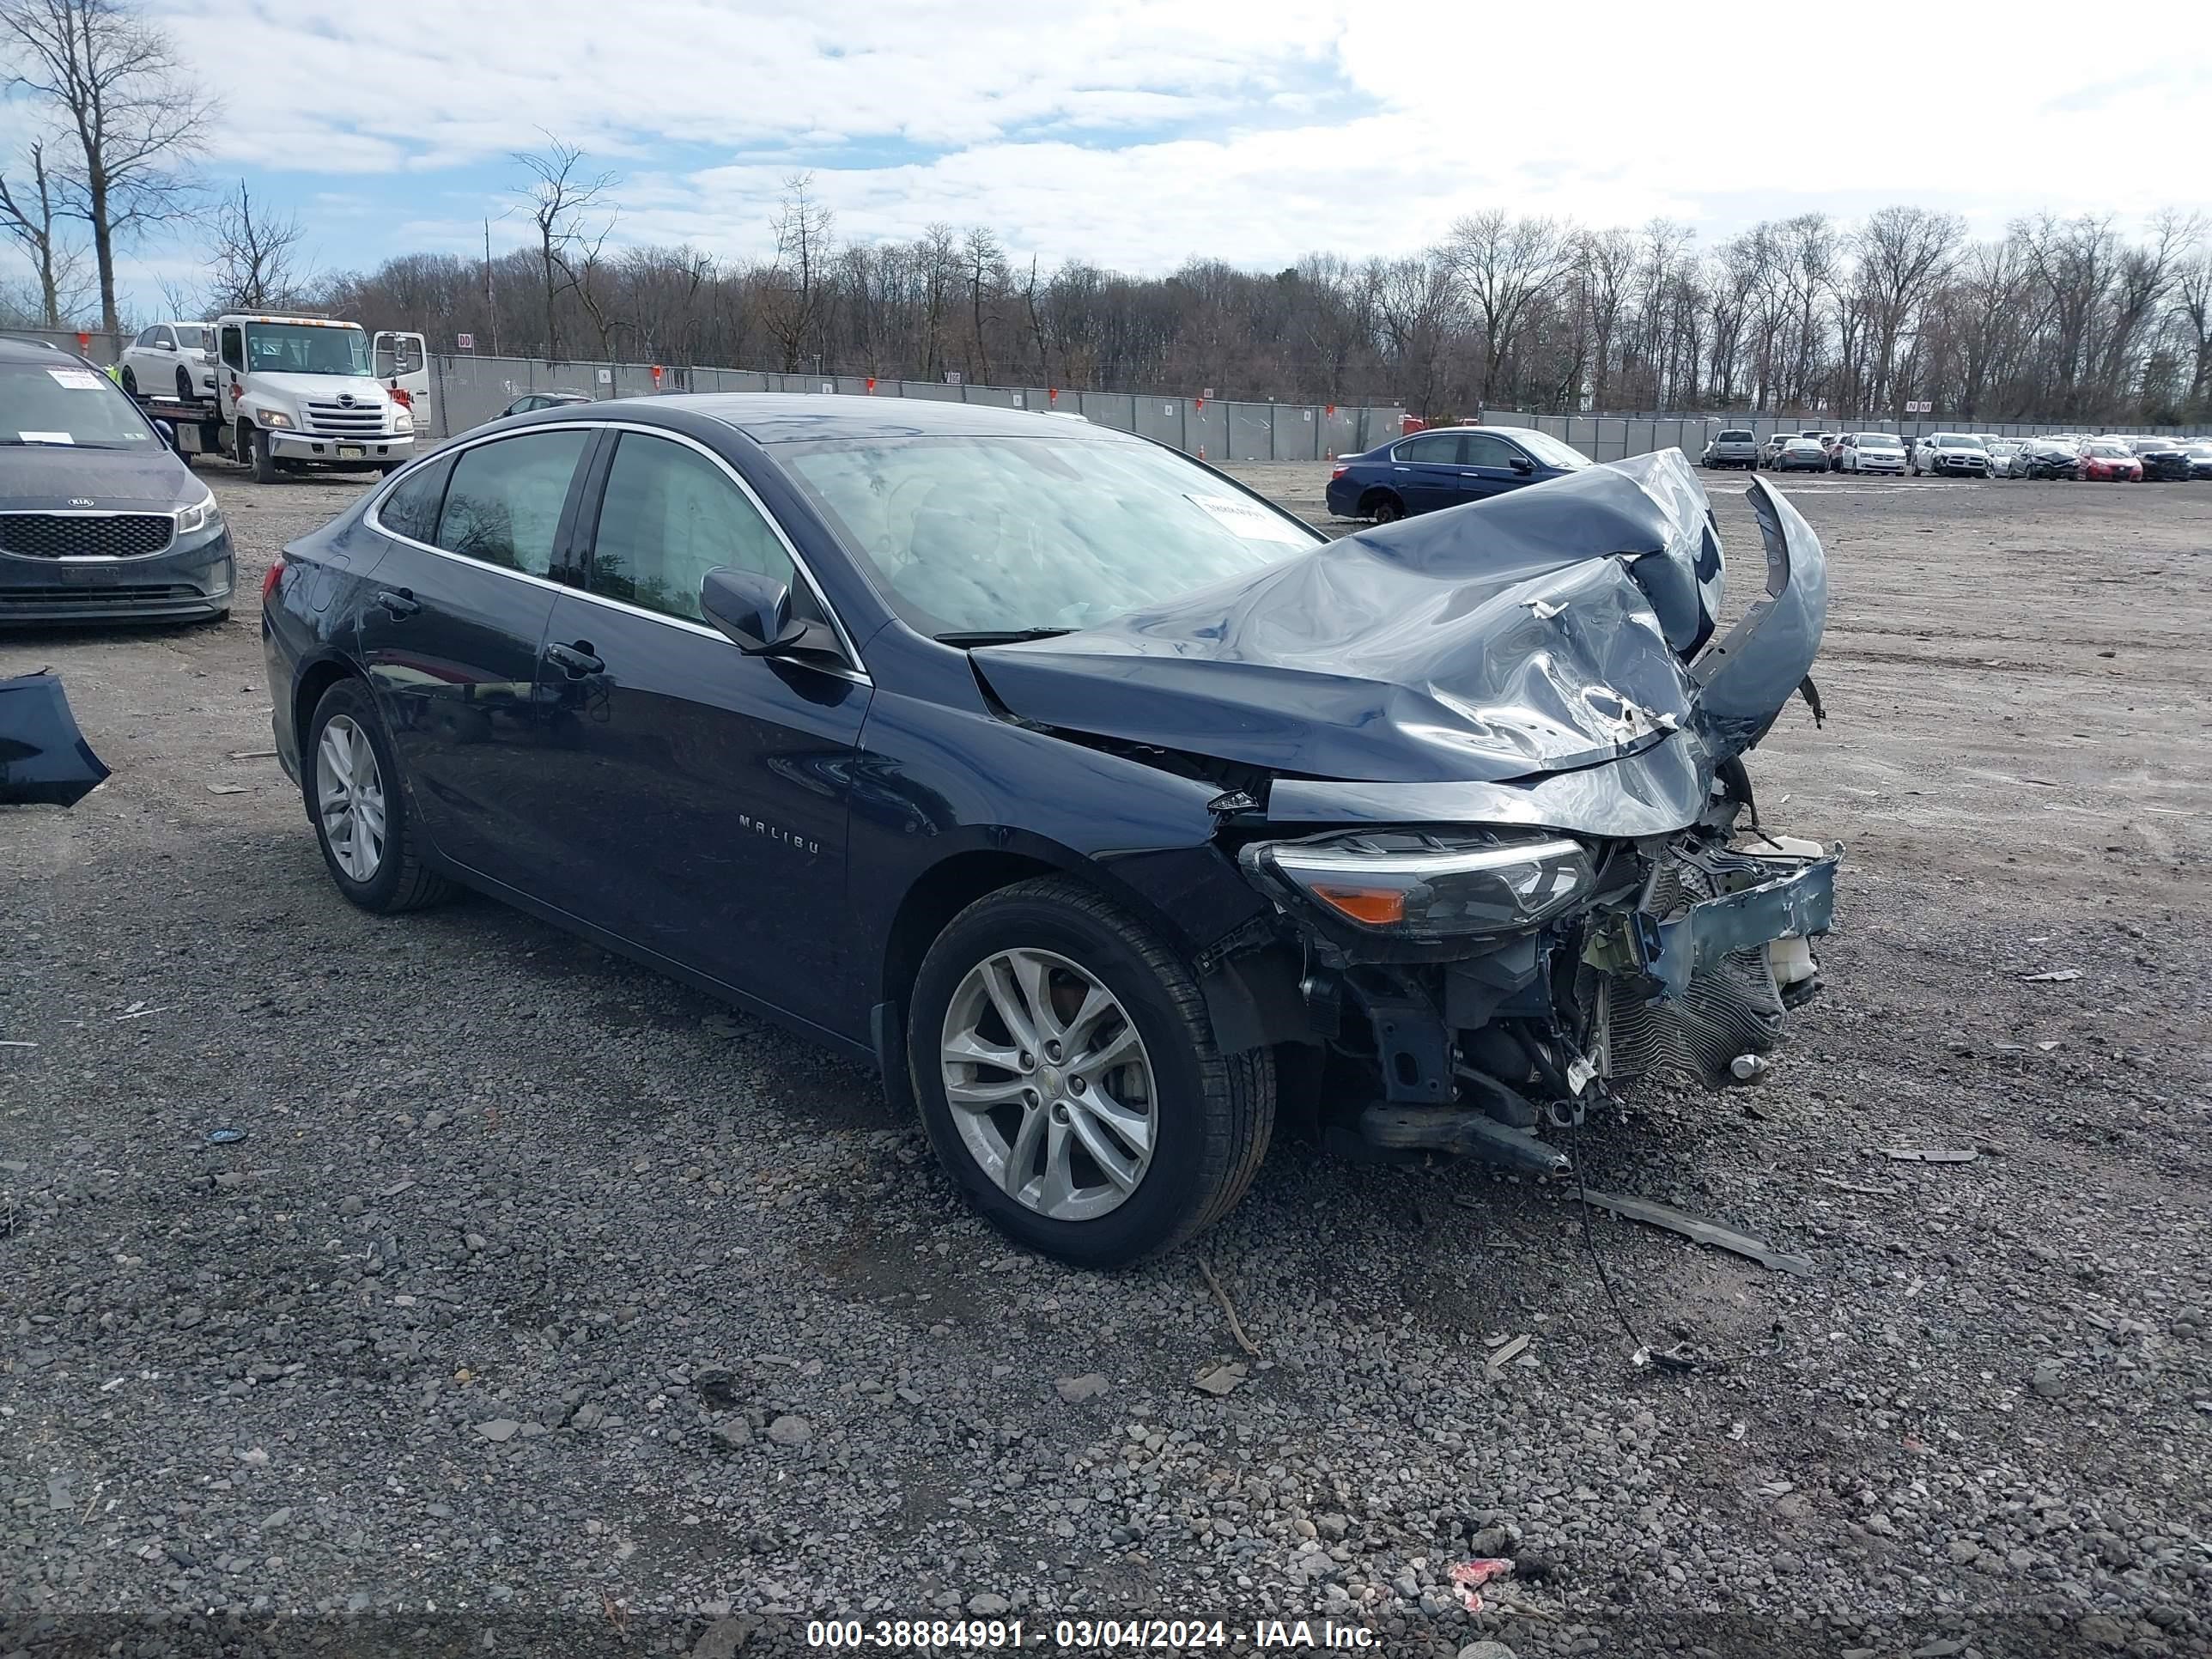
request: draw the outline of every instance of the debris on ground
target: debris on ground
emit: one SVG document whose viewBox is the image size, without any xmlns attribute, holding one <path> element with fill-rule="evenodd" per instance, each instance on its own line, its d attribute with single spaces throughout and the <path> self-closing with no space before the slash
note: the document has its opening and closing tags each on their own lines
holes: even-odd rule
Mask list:
<svg viewBox="0 0 2212 1659">
<path fill-rule="evenodd" d="M 1742 1255 L 1768 1267 L 1802 1276 L 1810 1276 L 1816 1271 L 1809 1258 L 1775 1250 L 1764 1241 L 1720 1223 L 1693 1215 L 1665 1204 L 1638 1197 L 1589 1191 L 1586 1194 L 1587 1202 L 1627 1219 L 1637 1220 L 1670 1231 L 1698 1243 Z"/>
<path fill-rule="evenodd" d="M 1473 1559 L 1453 1566 L 1449 1576 L 1462 1605 L 1470 1612 L 1482 1612 L 1485 1604 L 1478 1587 L 1494 1580 L 1510 1576 L 1514 1571 L 1514 1562 L 1508 1558 L 1490 1557 Z"/>
<path fill-rule="evenodd" d="M 1224 1395 L 1247 1381 L 1248 1369 L 1243 1362 L 1216 1362 L 1200 1369 L 1194 1379 L 1194 1386 L 1201 1391 L 1217 1396 Z"/>
<path fill-rule="evenodd" d="M 1060 1377 L 1054 1385 L 1060 1399 L 1067 1404 L 1077 1404 L 1107 1393 L 1109 1386 L 1108 1379 L 1101 1373 L 1094 1372 L 1079 1376 Z"/>
<path fill-rule="evenodd" d="M 1979 1154 L 1973 1149 L 1940 1149 L 1903 1147 L 1886 1147 L 1880 1149 L 1883 1156 L 1896 1161 L 1917 1162 L 1936 1164 L 1958 1164 L 1973 1162 Z"/>
<path fill-rule="evenodd" d="M 2076 969 L 2069 968 L 2021 975 L 2022 981 L 2031 983 L 2049 983 L 2069 982 L 2081 979 L 2082 975 L 2081 971 Z"/>
<path fill-rule="evenodd" d="M 232 795 L 247 793 L 246 786 L 231 783 L 210 781 L 204 786 L 210 793 L 218 795 Z"/>
<path fill-rule="evenodd" d="M 1201 1256 L 1199 1262 L 1201 1272 L 1223 1310 L 1231 1334 L 1241 1351 L 1257 1358 L 1261 1351 L 1248 1337 L 1242 1326 L 1236 1309 L 1216 1275 L 1209 1261 Z"/>
<path fill-rule="evenodd" d="M 1489 1354 L 1486 1361 L 1486 1369 L 1493 1381 L 1502 1374 L 1503 1368 L 1528 1348 L 1531 1339 L 1524 1333 L 1504 1341 Z"/>
<path fill-rule="evenodd" d="M 209 1131 L 205 1138 L 208 1144 L 220 1146 L 235 1144 L 246 1139 L 246 1131 L 239 1128 L 225 1127 Z"/>
</svg>

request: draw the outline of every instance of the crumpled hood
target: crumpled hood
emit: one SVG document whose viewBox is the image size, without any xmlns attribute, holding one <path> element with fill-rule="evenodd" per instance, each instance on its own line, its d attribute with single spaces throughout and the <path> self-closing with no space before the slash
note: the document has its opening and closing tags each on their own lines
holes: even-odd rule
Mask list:
<svg viewBox="0 0 2212 1659">
<path fill-rule="evenodd" d="M 1400 783 L 1494 782 L 1588 768 L 1650 750 L 1684 732 L 1710 763 L 1755 743 L 1809 666 L 1825 612 L 1825 580 L 1796 595 L 1788 634 L 1747 664 L 1706 652 L 1723 593 L 1723 560 L 1705 495 L 1685 456 L 1672 450 L 1595 467 L 1503 495 L 1350 536 L 1259 574 L 1058 639 L 976 650 L 970 659 L 990 690 L 1015 716 L 1062 730 L 1202 755 L 1304 778 Z M 1771 502 L 1770 592 L 1778 536 L 1819 546 L 1800 517 L 1760 480 L 1750 492 L 1765 522 Z"/>
</svg>

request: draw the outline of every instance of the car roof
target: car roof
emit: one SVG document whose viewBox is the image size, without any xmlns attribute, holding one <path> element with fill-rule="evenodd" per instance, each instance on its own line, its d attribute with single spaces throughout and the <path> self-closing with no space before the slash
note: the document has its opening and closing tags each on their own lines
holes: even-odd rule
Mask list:
<svg viewBox="0 0 2212 1659">
<path fill-rule="evenodd" d="M 597 401 L 592 406 L 594 416 L 685 414 L 720 421 L 763 445 L 804 441 L 921 436 L 1047 436 L 1079 441 L 1142 441 L 1128 434 L 1090 424 L 1054 420 L 1039 412 L 912 397 L 879 398 L 866 394 L 761 393 L 683 393 Z"/>
<path fill-rule="evenodd" d="M 29 340 L 12 336 L 0 336 L 0 362 L 52 364 L 58 362 L 81 363 L 85 361 L 74 353 L 42 341 Z"/>
</svg>

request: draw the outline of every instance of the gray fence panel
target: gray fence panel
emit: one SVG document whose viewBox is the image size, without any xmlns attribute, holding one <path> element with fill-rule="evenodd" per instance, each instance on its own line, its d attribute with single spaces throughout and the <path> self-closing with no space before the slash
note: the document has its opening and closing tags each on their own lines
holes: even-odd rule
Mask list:
<svg viewBox="0 0 2212 1659">
<path fill-rule="evenodd" d="M 1332 413 L 1325 407 L 1317 422 L 1321 435 L 1322 459 L 1358 453 L 1362 447 L 1359 436 L 1361 411 L 1338 406 Z"/>
<path fill-rule="evenodd" d="M 1271 406 L 1265 404 L 1234 403 L 1222 404 L 1224 445 L 1222 459 L 1257 462 L 1273 459 Z"/>
<path fill-rule="evenodd" d="M 1132 433 L 1139 429 L 1138 405 L 1140 400 L 1133 394 L 1085 392 L 1077 394 L 1078 411 L 1095 423 Z"/>
<path fill-rule="evenodd" d="M 963 387 L 925 381 L 902 381 L 898 383 L 901 395 L 937 401 L 963 402 Z"/>
</svg>

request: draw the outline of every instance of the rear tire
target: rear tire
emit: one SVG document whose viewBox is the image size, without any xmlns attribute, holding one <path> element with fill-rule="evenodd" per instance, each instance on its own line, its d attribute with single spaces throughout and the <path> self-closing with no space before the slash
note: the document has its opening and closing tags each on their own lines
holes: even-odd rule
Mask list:
<svg viewBox="0 0 2212 1659">
<path fill-rule="evenodd" d="M 279 481 L 281 475 L 266 433 L 262 428 L 248 427 L 246 430 L 249 457 L 254 481 L 260 483 L 273 483 Z"/>
<path fill-rule="evenodd" d="M 1405 505 L 1401 498 L 1392 492 L 1383 491 L 1371 501 L 1370 516 L 1376 525 L 1385 525 L 1402 520 L 1406 515 Z"/>
<path fill-rule="evenodd" d="M 326 690 L 308 723 L 301 761 L 305 800 L 329 873 L 343 896 L 356 907 L 376 914 L 393 914 L 421 908 L 447 896 L 451 884 L 424 865 L 408 810 L 403 775 L 368 686 L 358 679 L 345 678 Z"/>
<path fill-rule="evenodd" d="M 190 371 L 181 365 L 177 369 L 176 380 L 179 401 L 187 404 L 197 402 Z"/>
<path fill-rule="evenodd" d="M 914 984 L 906 1021 L 908 1072 L 925 1127 L 939 1158 L 970 1204 L 1017 1243 L 1079 1267 L 1115 1267 L 1172 1248 L 1225 1215 L 1249 1188 L 1271 1139 L 1276 1099 L 1272 1053 L 1264 1048 L 1224 1056 L 1189 968 L 1152 930 L 1089 889 L 1061 878 L 1032 879 L 986 896 L 955 917 L 930 948 Z M 1107 1137 L 1108 1155 L 1123 1160 L 1121 1182 L 1087 1148 L 1115 1121 L 1143 1127 L 1144 1150 L 1117 1131 Z M 1079 1055 L 1118 1051 L 1125 1055 L 1090 1077 Z M 1085 1098 L 1114 1105 L 1120 1117 L 1080 1117 Z M 1006 1064 L 969 1063 L 961 1054 L 1005 1054 Z M 1078 1010 L 1096 1007 L 1095 998 L 1113 1005 L 1085 1022 Z M 970 1103 L 955 1106 L 951 1089 L 968 1091 Z M 1011 1000 L 1022 1025 L 1003 1015 Z M 1055 1155 L 1065 1178 L 1052 1179 Z"/>
<path fill-rule="evenodd" d="M 126 365 L 121 368 L 120 381 L 125 392 L 135 399 L 139 396 L 138 389 L 134 372 L 130 366 Z"/>
</svg>

